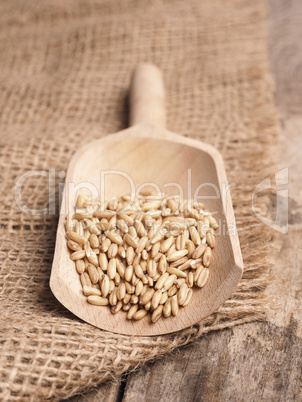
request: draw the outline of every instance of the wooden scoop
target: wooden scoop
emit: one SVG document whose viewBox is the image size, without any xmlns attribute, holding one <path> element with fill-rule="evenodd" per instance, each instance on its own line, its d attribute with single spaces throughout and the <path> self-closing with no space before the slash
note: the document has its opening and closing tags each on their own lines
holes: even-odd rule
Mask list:
<svg viewBox="0 0 302 402">
<path fill-rule="evenodd" d="M 227 190 L 227 181 L 222 158 L 219 152 L 211 146 L 170 132 L 165 129 L 164 89 L 161 71 L 151 64 L 143 63 L 135 69 L 132 79 L 130 91 L 130 128 L 94 141 L 79 149 L 73 157 L 68 168 L 57 233 L 55 252 L 50 280 L 50 287 L 56 298 L 70 311 L 85 321 L 99 328 L 117 333 L 132 335 L 156 335 L 169 333 L 183 329 L 197 323 L 217 309 L 232 293 L 242 274 L 243 265 L 230 194 Z M 98 195 L 103 194 L 108 199 L 131 192 L 130 183 L 135 186 L 134 192 L 142 183 L 157 183 L 163 193 L 179 194 L 178 187 L 183 189 L 185 199 L 192 199 L 195 191 L 202 197 L 207 209 L 213 213 L 220 226 L 216 238 L 217 243 L 213 253 L 214 257 L 210 267 L 210 276 L 205 286 L 201 289 L 195 287 L 191 301 L 185 308 L 180 308 L 177 317 L 162 318 L 155 323 L 151 323 L 150 315 L 139 321 L 129 321 L 123 311 L 113 315 L 108 307 L 90 305 L 83 294 L 79 276 L 76 270 L 74 261 L 70 261 L 70 252 L 67 248 L 64 225 L 67 212 L 74 210 L 76 191 L 79 187 L 85 187 Z"/>
</svg>

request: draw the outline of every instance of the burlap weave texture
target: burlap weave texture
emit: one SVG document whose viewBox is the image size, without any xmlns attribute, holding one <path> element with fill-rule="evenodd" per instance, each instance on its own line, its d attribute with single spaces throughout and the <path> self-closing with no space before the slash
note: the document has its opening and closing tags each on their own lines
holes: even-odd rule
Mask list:
<svg viewBox="0 0 302 402">
<path fill-rule="evenodd" d="M 271 252 L 270 235 L 251 211 L 251 194 L 255 185 L 266 177 L 273 162 L 277 133 L 277 123 L 267 62 L 263 5 L 260 1 L 235 0 L 103 1 L 72 0 L 32 1 L 11 0 L 0 4 L 0 131 L 1 135 L 0 266 L 0 399 L 15 401 L 65 398 L 125 372 L 191 341 L 209 331 L 263 318 L 267 307 L 263 290 L 266 286 Z M 48 284 L 54 248 L 58 211 L 59 184 L 73 153 L 86 142 L 117 131 L 127 126 L 127 108 L 126 95 L 132 70 L 139 61 L 151 61 L 163 69 L 167 93 L 167 125 L 170 130 L 212 144 L 222 152 L 230 183 L 236 183 L 232 195 L 245 265 L 245 273 L 233 298 L 202 323 L 173 335 L 152 338 L 122 336 L 102 331 L 82 322 L 64 309 L 52 296 Z M 55 214 L 29 215 L 18 208 L 14 196 L 14 187 L 18 178 L 29 170 L 46 170 L 47 176 L 38 175 L 25 181 L 22 194 L 24 203 L 30 208 L 55 210 Z M 56 201 L 49 204 L 48 179 L 55 174 Z M 266 207 L 264 200 L 258 203 L 259 211 L 264 211 Z"/>
</svg>

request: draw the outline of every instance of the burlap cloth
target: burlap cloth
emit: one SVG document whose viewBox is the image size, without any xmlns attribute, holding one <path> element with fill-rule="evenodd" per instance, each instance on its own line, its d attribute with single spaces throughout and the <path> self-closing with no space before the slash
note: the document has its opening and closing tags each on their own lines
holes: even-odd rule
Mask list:
<svg viewBox="0 0 302 402">
<path fill-rule="evenodd" d="M 254 185 L 266 177 L 273 161 L 277 134 L 277 119 L 274 106 L 266 52 L 264 13 L 262 1 L 221 0 L 119 1 L 23 1 L 0 2 L 0 69 L 1 186 L 0 205 L 1 309 L 0 400 L 58 400 L 86 390 L 190 342 L 208 332 L 241 323 L 264 318 L 267 300 L 264 295 L 272 249 L 268 231 L 251 211 L 251 195 Z M 168 129 L 210 143 L 222 151 L 230 182 L 236 183 L 232 194 L 245 264 L 245 272 L 234 296 L 214 314 L 199 325 L 169 336 L 147 337 L 128 337 L 102 331 L 83 322 L 64 309 L 53 296 L 48 285 L 53 255 L 58 214 L 58 196 L 55 207 L 48 197 L 48 177 L 36 176 L 27 180 L 23 187 L 23 200 L 29 208 L 55 208 L 55 214 L 31 216 L 19 210 L 14 199 L 14 185 L 19 177 L 30 170 L 55 169 L 57 196 L 62 174 L 74 152 L 86 142 L 127 127 L 126 94 L 132 70 L 139 61 L 152 61 L 164 71 L 168 100 Z M 257 204 L 260 211 L 265 211 L 265 199 Z"/>
</svg>

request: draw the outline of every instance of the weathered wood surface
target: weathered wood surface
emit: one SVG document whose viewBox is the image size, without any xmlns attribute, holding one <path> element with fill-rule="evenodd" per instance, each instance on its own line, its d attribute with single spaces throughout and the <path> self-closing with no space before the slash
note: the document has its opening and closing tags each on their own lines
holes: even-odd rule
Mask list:
<svg viewBox="0 0 302 402">
<path fill-rule="evenodd" d="M 130 402 L 135 401 L 222 401 L 226 400 L 239 401 L 302 401 L 302 277 L 301 273 L 302 259 L 301 243 L 302 215 L 301 187 L 302 167 L 301 159 L 302 149 L 302 51 L 301 43 L 302 31 L 302 0 L 265 0 L 269 10 L 269 39 L 268 43 L 271 67 L 276 83 L 276 103 L 282 115 L 282 134 L 280 152 L 280 168 L 288 167 L 290 180 L 289 187 L 289 233 L 279 237 L 280 250 L 274 272 L 277 278 L 267 291 L 277 295 L 278 302 L 283 306 L 280 310 L 269 312 L 269 323 L 254 323 L 238 326 L 231 329 L 208 334 L 192 345 L 181 349 L 161 360 L 148 365 L 127 377 L 125 381 L 117 384 L 104 384 L 94 391 L 82 396 L 71 398 L 71 402 L 114 401 Z"/>
</svg>

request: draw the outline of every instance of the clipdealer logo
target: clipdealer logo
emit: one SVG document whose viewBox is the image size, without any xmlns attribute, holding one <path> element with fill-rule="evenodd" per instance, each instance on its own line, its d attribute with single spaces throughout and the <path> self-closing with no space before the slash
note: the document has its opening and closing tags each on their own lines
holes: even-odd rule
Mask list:
<svg viewBox="0 0 302 402">
<path fill-rule="evenodd" d="M 106 184 L 106 178 L 116 176 L 120 180 L 124 180 L 127 184 L 128 192 L 131 196 L 130 203 L 134 202 L 140 191 L 145 187 L 152 187 L 158 195 L 168 189 L 172 190 L 173 195 L 177 195 L 182 199 L 193 199 L 193 202 L 203 202 L 217 205 L 216 201 L 222 203 L 224 216 L 226 214 L 227 202 L 227 193 L 233 187 L 237 187 L 236 183 L 220 183 L 219 188 L 216 184 L 207 182 L 199 184 L 195 189 L 192 189 L 192 173 L 190 168 L 187 172 L 186 188 L 183 188 L 179 183 L 173 182 L 165 183 L 162 190 L 156 183 L 150 182 L 145 182 L 136 187 L 135 182 L 131 176 L 125 172 L 116 170 L 105 170 L 100 172 L 100 186 L 98 187 L 93 183 L 86 181 L 78 183 L 69 182 L 67 183 L 57 183 L 56 178 L 56 169 L 50 168 L 46 170 L 32 170 L 27 172 L 20 176 L 16 182 L 14 190 L 16 204 L 21 212 L 30 215 L 54 215 L 58 213 L 66 214 L 71 200 L 75 200 L 80 191 L 95 197 L 99 198 L 103 201 L 108 198 L 106 194 L 109 184 Z M 269 177 L 267 177 L 254 187 L 251 196 L 251 212 L 262 222 L 267 226 L 283 234 L 288 233 L 288 195 L 289 172 L 287 167 L 274 174 L 274 180 Z M 33 178 L 46 178 L 48 189 L 48 206 L 40 209 L 33 209 L 28 207 L 22 197 L 23 189 L 26 189 L 28 179 Z M 275 182 L 276 196 L 275 218 L 273 219 L 263 215 L 256 205 L 256 201 L 263 191 L 272 190 Z M 66 174 L 62 169 L 58 173 L 59 178 L 64 179 Z M 56 192 L 58 186 L 59 202 L 56 206 Z M 65 186 L 65 201 L 63 206 L 62 202 L 62 195 Z M 218 211 L 213 210 L 209 212 L 214 216 Z M 231 228 L 227 228 L 230 234 L 235 231 Z"/>
</svg>

